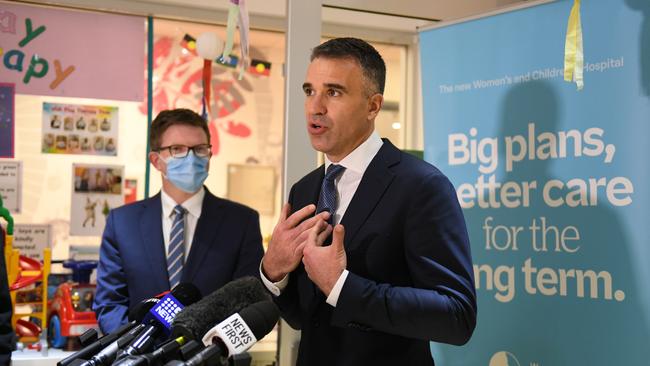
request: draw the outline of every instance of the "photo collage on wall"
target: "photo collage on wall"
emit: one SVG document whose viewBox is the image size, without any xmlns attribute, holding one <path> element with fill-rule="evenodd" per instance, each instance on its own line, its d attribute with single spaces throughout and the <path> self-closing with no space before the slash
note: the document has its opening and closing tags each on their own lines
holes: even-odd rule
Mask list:
<svg viewBox="0 0 650 366">
<path fill-rule="evenodd" d="M 101 235 L 104 228 L 107 216 L 111 209 L 122 205 L 124 201 L 123 194 L 123 166 L 103 165 L 73 164 L 73 178 L 70 231 L 70 235 Z"/>
<path fill-rule="evenodd" d="M 118 145 L 118 108 L 113 106 L 92 106 L 50 103 L 43 102 L 42 153 L 116 156 Z"/>
</svg>

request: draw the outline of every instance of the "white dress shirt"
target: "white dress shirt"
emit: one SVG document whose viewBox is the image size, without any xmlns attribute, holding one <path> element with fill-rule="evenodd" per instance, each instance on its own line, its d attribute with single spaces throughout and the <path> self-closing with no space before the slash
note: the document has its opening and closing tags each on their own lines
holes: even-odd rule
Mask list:
<svg viewBox="0 0 650 366">
<path fill-rule="evenodd" d="M 344 215 L 355 193 L 368 166 L 380 149 L 383 143 L 377 132 L 373 132 L 365 141 L 338 163 L 347 169 L 335 180 L 335 185 L 337 193 L 338 205 L 333 218 L 333 225 L 339 224 Z M 329 305 L 336 306 L 341 291 L 349 272 L 345 269 L 335 284 L 326 301 Z M 261 278 L 266 287 L 275 295 L 279 296 L 288 283 L 288 275 L 278 282 L 270 282 L 262 272 L 260 262 L 260 270 Z M 325 171 L 332 163 L 325 155 Z"/>
<path fill-rule="evenodd" d="M 197 223 L 202 211 L 202 205 L 205 194 L 205 190 L 202 186 L 198 192 L 181 204 L 182 207 L 187 210 L 184 219 L 185 223 L 184 232 L 185 237 L 184 244 L 184 260 L 186 261 L 189 254 Z M 161 190 L 162 214 L 162 228 L 166 256 L 169 248 L 170 233 L 173 221 L 174 209 L 177 204 L 164 190 Z"/>
</svg>

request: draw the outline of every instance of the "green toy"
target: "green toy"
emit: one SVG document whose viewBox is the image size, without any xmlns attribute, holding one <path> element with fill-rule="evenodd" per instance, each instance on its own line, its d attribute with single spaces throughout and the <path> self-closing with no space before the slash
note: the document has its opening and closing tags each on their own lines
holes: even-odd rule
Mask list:
<svg viewBox="0 0 650 366">
<path fill-rule="evenodd" d="M 13 218 L 10 213 L 8 209 L 3 206 L 3 203 L 1 195 L 0 197 L 0 218 L 4 218 L 7 222 L 7 235 L 13 235 L 13 229 L 14 223 Z"/>
</svg>

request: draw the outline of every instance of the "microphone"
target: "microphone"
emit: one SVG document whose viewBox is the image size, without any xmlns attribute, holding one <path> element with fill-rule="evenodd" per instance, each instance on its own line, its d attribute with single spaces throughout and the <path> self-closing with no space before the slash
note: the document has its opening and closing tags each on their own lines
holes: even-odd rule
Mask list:
<svg viewBox="0 0 650 366">
<path fill-rule="evenodd" d="M 194 340 L 188 340 L 179 350 L 179 358 L 184 361 L 188 360 L 199 352 L 203 347 L 202 343 L 200 343 Z"/>
<path fill-rule="evenodd" d="M 67 366 L 76 360 L 87 360 L 105 347 L 112 343 L 142 322 L 144 318 L 149 311 L 159 300 L 158 298 L 154 297 L 142 301 L 129 310 L 128 318 L 129 322 L 123 325 L 112 333 L 105 335 L 71 355 L 57 362 L 57 366 Z"/>
<path fill-rule="evenodd" d="M 179 338 L 172 339 L 164 343 L 154 351 L 150 353 L 139 355 L 130 355 L 115 362 L 112 366 L 141 366 L 158 365 L 166 361 L 177 358 L 179 356 L 179 352 L 186 340 L 182 337 L 177 337 Z"/>
<path fill-rule="evenodd" d="M 57 366 L 68 366 L 77 360 L 81 360 L 86 361 L 101 350 L 121 337 L 131 330 L 140 323 L 141 323 L 148 312 L 160 299 L 152 298 L 146 299 L 139 303 L 130 310 L 128 316 L 129 322 L 123 325 L 112 333 L 105 335 L 71 355 L 57 362 Z"/>
<path fill-rule="evenodd" d="M 68 366 L 76 360 L 85 360 L 94 355 L 102 349 L 136 326 L 139 322 L 133 321 L 123 325 L 112 333 L 104 336 L 69 356 L 57 362 L 57 366 Z"/>
<path fill-rule="evenodd" d="M 180 313 L 174 319 L 172 326 L 172 337 L 183 336 L 188 339 L 199 340 L 207 333 L 210 328 L 232 314 L 240 311 L 251 304 L 261 301 L 271 299 L 270 295 L 265 288 L 259 279 L 251 276 L 247 276 L 232 281 L 223 286 L 196 303 L 187 307 Z"/>
<path fill-rule="evenodd" d="M 149 299 L 145 299 L 130 310 L 128 316 L 131 321 L 126 324 L 133 324 L 129 331 L 119 335 L 117 331 L 106 337 L 111 337 L 111 342 L 106 341 L 99 347 L 91 352 L 84 353 L 84 358 L 94 355 L 79 366 L 104 366 L 112 363 L 116 358 L 119 352 L 131 343 L 141 338 L 144 333 L 151 334 L 146 332 L 150 326 L 154 317 L 151 313 L 154 307 L 160 303 L 159 299 L 155 297 Z M 166 295 L 177 295 L 181 300 L 189 304 L 197 301 L 201 296 L 197 287 L 189 283 L 181 283 Z M 67 363 L 59 366 L 66 366 L 75 359 L 79 359 L 81 357 L 75 357 Z M 156 296 L 164 295 L 164 293 Z M 109 345 L 104 348 L 107 343 Z M 99 353 L 96 352 L 101 349 Z"/>
<path fill-rule="evenodd" d="M 137 325 L 104 348 L 98 353 L 86 361 L 81 363 L 79 366 L 104 366 L 112 363 L 117 355 L 118 351 L 128 344 L 139 334 L 145 329 L 146 324 L 137 324 Z"/>
<path fill-rule="evenodd" d="M 181 312 L 185 305 L 190 305 L 198 301 L 201 297 L 200 292 L 197 287 L 190 283 L 180 283 L 168 294 L 158 301 L 151 309 L 145 317 L 143 323 L 148 325 L 117 357 L 117 361 L 130 355 L 138 355 L 148 350 L 153 344 L 161 333 L 169 334 L 171 328 L 171 324 L 176 315 Z"/>
<path fill-rule="evenodd" d="M 203 337 L 203 343 L 208 346 L 186 362 L 172 361 L 166 365 L 170 366 L 226 365 L 226 357 L 233 357 L 245 352 L 260 339 L 267 335 L 273 328 L 279 319 L 279 310 L 272 301 L 264 300 L 248 306 L 238 313 L 233 314 L 209 330 Z"/>
<path fill-rule="evenodd" d="M 98 340 L 99 336 L 98 331 L 94 328 L 90 328 L 78 336 L 79 343 L 80 343 L 82 347 L 85 347 Z"/>
<path fill-rule="evenodd" d="M 240 312 L 232 315 L 209 330 L 204 336 L 202 340 L 206 345 L 215 344 L 219 343 L 225 346 L 230 357 L 235 355 L 244 353 L 249 349 L 259 340 L 271 332 L 275 325 L 278 321 L 280 316 L 279 310 L 275 304 L 267 299 L 253 304 L 247 307 Z"/>
<path fill-rule="evenodd" d="M 142 301 L 130 309 L 128 313 L 128 321 L 137 321 L 138 323 L 142 323 L 144 319 L 149 312 L 160 300 L 160 298 L 155 297 L 147 299 Z"/>
</svg>

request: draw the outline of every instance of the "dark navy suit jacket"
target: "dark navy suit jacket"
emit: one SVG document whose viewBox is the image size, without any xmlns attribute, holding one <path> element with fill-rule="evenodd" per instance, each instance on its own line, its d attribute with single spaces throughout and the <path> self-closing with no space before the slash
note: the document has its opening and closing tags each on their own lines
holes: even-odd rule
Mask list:
<svg viewBox="0 0 650 366">
<path fill-rule="evenodd" d="M 302 264 L 290 275 L 288 286 L 276 300 L 284 318 L 293 327 L 302 331 L 298 359 L 298 366 L 338 365 L 433 365 L 429 340 L 459 345 L 467 342 L 474 330 L 477 310 L 469 242 L 465 222 L 452 185 L 446 177 L 432 165 L 398 150 L 386 139 L 384 144 L 367 169 L 341 221 L 345 229 L 345 246 L 349 273 L 335 308 L 326 303 L 324 294 L 309 279 Z M 289 200 L 294 211 L 317 201 L 324 171 L 322 166 L 306 176 L 292 187 Z"/>
<path fill-rule="evenodd" d="M 97 288 L 94 305 L 100 327 L 105 334 L 114 330 L 127 321 L 129 307 L 170 289 L 162 229 L 162 206 L 160 193 L 150 198 L 111 210 L 107 220 L 100 250 L 100 258 L 97 275 Z M 201 213 L 196 228 L 190 251 L 183 268 L 181 282 L 189 282 L 197 286 L 204 297 L 234 279 L 245 276 L 259 276 L 259 266 L 263 252 L 258 213 L 245 206 L 215 196 L 206 190 Z"/>
</svg>

